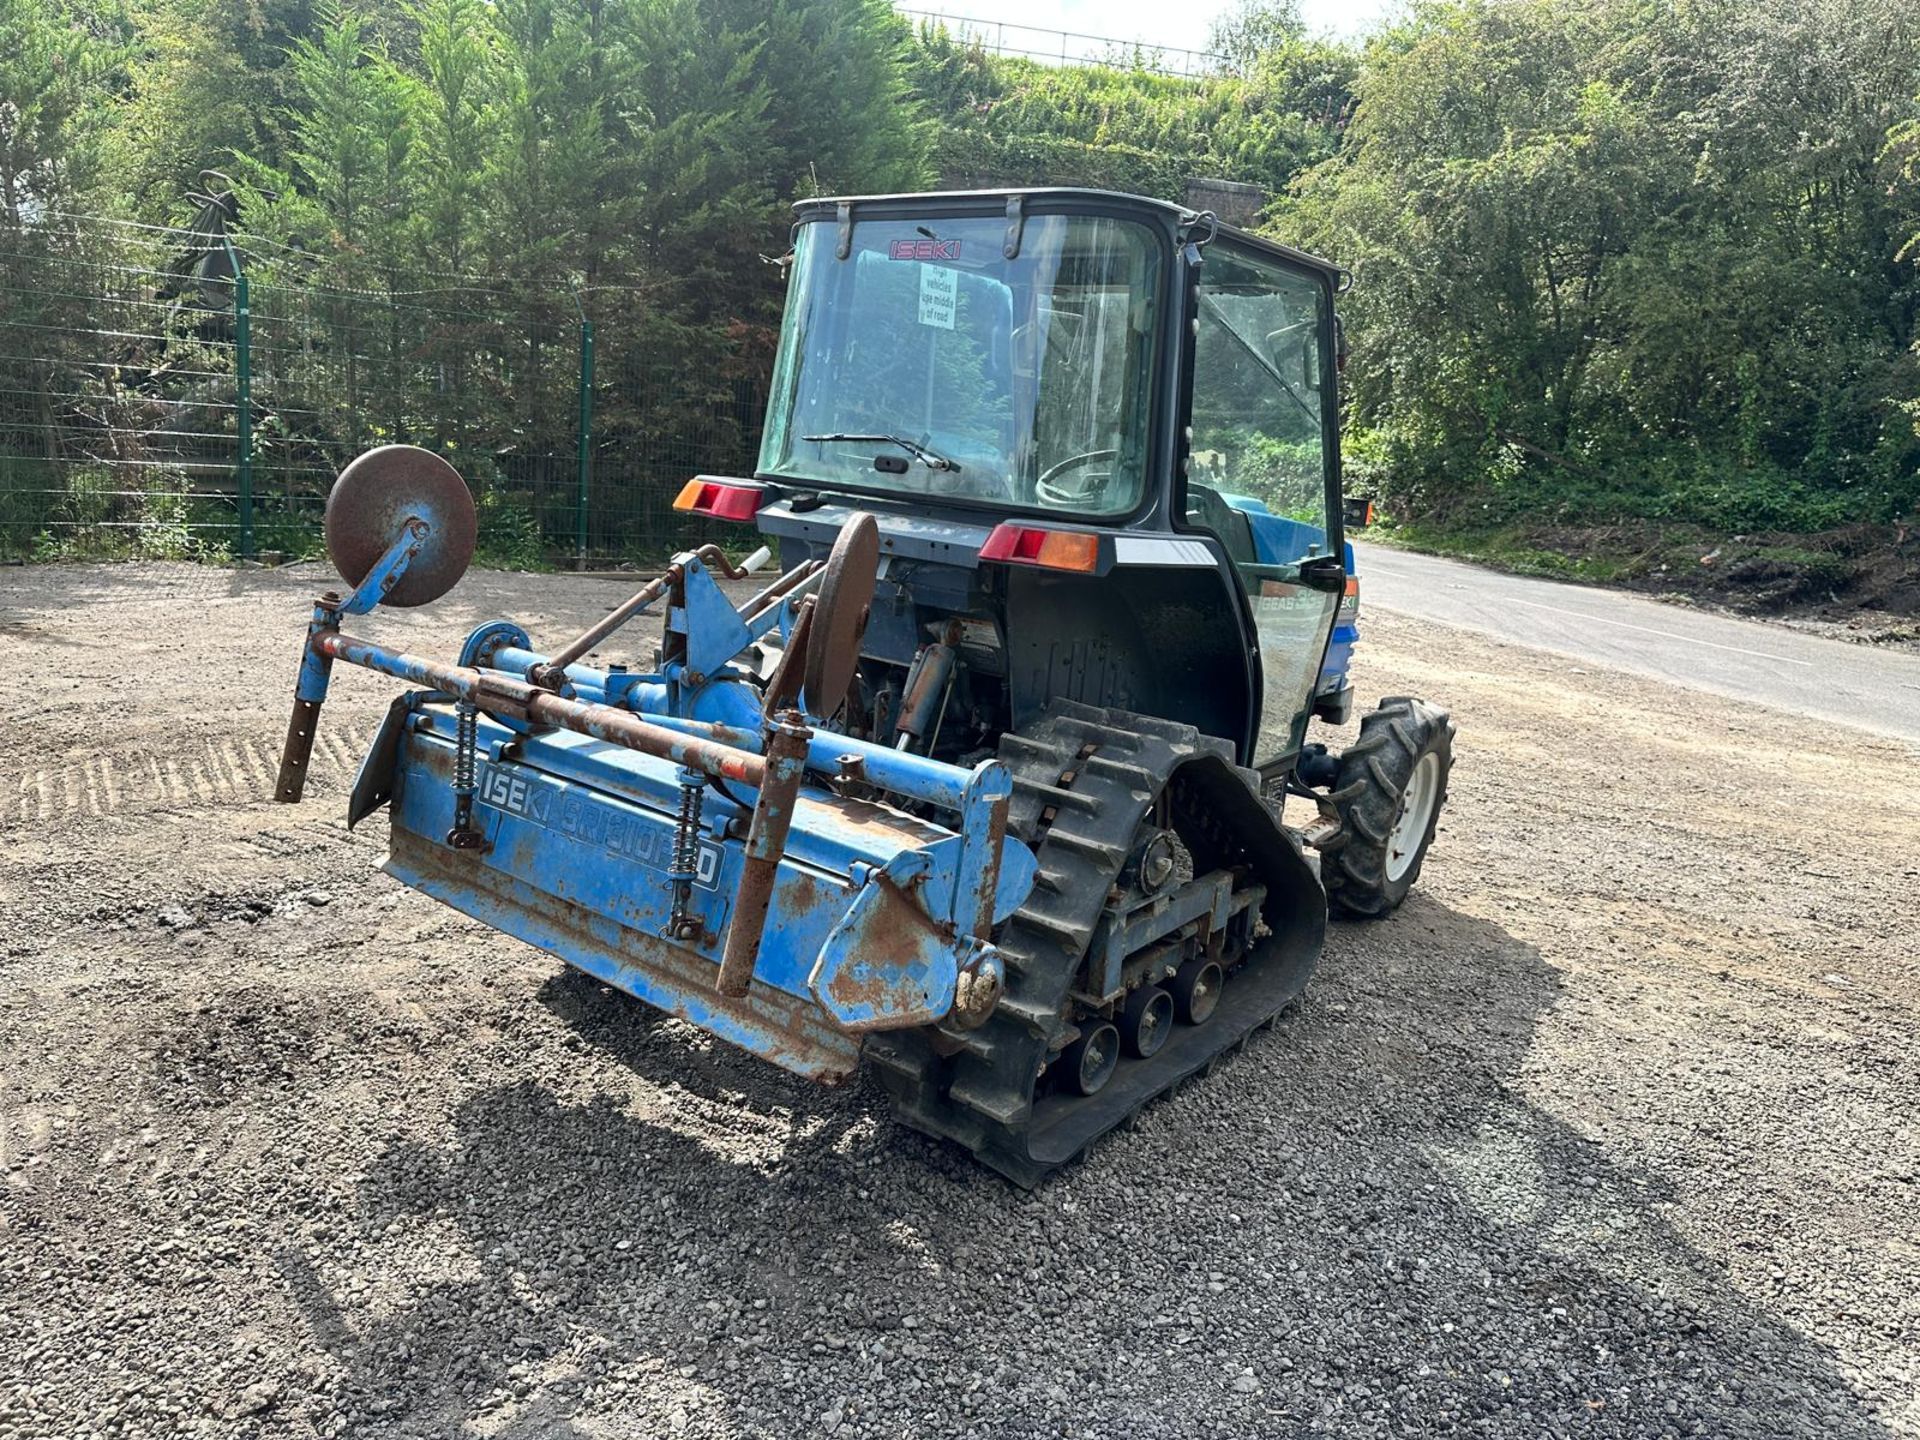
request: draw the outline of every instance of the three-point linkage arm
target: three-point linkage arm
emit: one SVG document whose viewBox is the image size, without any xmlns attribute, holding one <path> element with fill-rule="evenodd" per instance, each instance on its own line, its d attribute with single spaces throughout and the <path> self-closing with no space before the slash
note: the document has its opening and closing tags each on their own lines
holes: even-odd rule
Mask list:
<svg viewBox="0 0 1920 1440">
<path fill-rule="evenodd" d="M 628 621 L 645 610 L 683 580 L 683 567 L 677 562 L 576 637 L 530 674 L 534 683 L 557 691 L 564 686 L 566 668 L 579 661 Z M 735 568 L 717 545 L 709 544 L 694 552 L 705 565 L 730 579 L 743 579 L 770 556 L 764 546 L 739 567 Z"/>
</svg>

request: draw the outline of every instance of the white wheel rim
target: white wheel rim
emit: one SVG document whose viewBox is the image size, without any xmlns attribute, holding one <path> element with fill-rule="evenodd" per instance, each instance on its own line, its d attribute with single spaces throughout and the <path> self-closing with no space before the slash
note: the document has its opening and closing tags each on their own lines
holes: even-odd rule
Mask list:
<svg viewBox="0 0 1920 1440">
<path fill-rule="evenodd" d="M 1397 817 L 1389 835 L 1385 865 L 1386 876 L 1391 881 L 1398 881 L 1412 868 L 1428 831 L 1439 796 L 1440 780 L 1439 756 L 1429 751 L 1417 762 L 1402 795 Z"/>
</svg>

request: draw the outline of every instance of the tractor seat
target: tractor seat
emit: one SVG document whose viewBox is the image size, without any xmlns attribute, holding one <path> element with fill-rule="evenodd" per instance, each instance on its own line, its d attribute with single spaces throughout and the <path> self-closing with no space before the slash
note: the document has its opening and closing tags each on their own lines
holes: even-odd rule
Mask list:
<svg viewBox="0 0 1920 1440">
<path fill-rule="evenodd" d="M 1237 565 L 1252 565 L 1258 563 L 1248 515 L 1228 504 L 1217 491 L 1206 485 L 1189 482 L 1186 521 L 1189 525 L 1211 531 L 1224 543 L 1232 561 Z"/>
</svg>

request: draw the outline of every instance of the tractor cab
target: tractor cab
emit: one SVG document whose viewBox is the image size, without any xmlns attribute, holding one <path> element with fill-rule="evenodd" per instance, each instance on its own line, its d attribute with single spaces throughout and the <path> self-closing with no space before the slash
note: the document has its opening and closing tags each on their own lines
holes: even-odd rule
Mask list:
<svg viewBox="0 0 1920 1440">
<path fill-rule="evenodd" d="M 1309 713 L 1346 717 L 1345 636 L 1330 650 L 1350 574 L 1341 537 L 1333 300 L 1341 275 L 1332 265 L 1169 204 L 1097 191 L 1038 190 L 808 201 L 798 207 L 788 300 L 751 508 L 762 531 L 822 554 L 850 508 L 876 514 L 889 564 L 881 595 L 918 624 L 870 629 L 869 657 L 879 665 L 911 666 L 924 624 L 942 614 L 972 619 L 976 653 L 993 639 L 1008 688 L 1002 713 L 979 715 L 981 732 L 1012 727 L 1056 697 L 1147 711 L 1233 740 L 1241 760 L 1279 778 L 1299 753 Z"/>
</svg>

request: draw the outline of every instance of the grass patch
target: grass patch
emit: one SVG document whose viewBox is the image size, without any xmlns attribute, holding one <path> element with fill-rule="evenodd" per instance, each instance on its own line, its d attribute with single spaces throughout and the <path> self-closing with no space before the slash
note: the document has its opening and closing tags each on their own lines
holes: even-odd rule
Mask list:
<svg viewBox="0 0 1920 1440">
<path fill-rule="evenodd" d="M 1387 521 L 1365 530 L 1362 539 L 1409 550 L 1459 559 L 1516 574 L 1594 584 L 1619 584 L 1633 578 L 1649 559 L 1645 546 L 1623 543 L 1619 547 L 1553 548 L 1527 527 L 1517 525 L 1474 531 L 1417 522 L 1395 523 Z"/>
<path fill-rule="evenodd" d="M 1460 559 L 1518 575 L 1697 597 L 1752 612 L 1773 614 L 1854 605 L 1908 612 L 1913 600 L 1897 582 L 1900 573 L 1913 574 L 1911 563 L 1901 559 L 1902 537 L 1895 527 L 1860 525 L 1814 534 L 1727 535 L 1702 526 L 1640 521 L 1588 526 L 1550 526 L 1517 522 L 1476 527 L 1428 522 L 1396 522 L 1390 517 L 1366 531 L 1363 538 L 1407 550 Z"/>
</svg>

